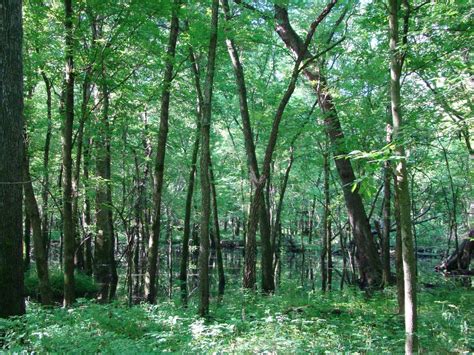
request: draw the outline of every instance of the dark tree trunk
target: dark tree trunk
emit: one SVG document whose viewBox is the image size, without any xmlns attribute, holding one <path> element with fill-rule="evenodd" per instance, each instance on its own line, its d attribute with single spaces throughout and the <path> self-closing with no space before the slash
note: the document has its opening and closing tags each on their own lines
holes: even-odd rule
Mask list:
<svg viewBox="0 0 474 355">
<path fill-rule="evenodd" d="M 111 186 L 110 181 L 111 175 L 110 136 L 109 108 L 110 102 L 104 58 L 102 56 L 101 61 L 101 74 L 95 99 L 97 107 L 100 108 L 99 118 L 97 122 L 98 128 L 98 134 L 96 140 L 96 173 L 100 180 L 97 185 L 96 190 L 96 237 L 94 254 L 95 264 L 95 270 L 94 272 L 96 281 L 99 286 L 98 299 L 101 302 L 108 302 L 110 294 L 112 281 L 114 238 L 112 227 L 111 194 Z M 96 38 L 102 38 L 102 25 L 95 21 L 95 26 Z"/>
<path fill-rule="evenodd" d="M 74 65 L 73 58 L 74 50 L 73 17 L 73 11 L 72 0 L 64 0 L 65 16 L 65 47 L 66 59 L 64 94 L 64 118 L 62 134 L 63 176 L 62 186 L 63 190 L 63 205 L 64 263 L 64 306 L 71 306 L 75 299 L 74 265 L 75 243 L 74 224 L 72 212 L 72 143 L 74 112 Z"/>
<path fill-rule="evenodd" d="M 49 239 L 49 215 L 48 211 L 49 193 L 49 160 L 51 140 L 52 130 L 52 86 L 50 81 L 44 71 L 41 72 L 45 84 L 47 100 L 46 99 L 47 111 L 47 129 L 44 146 L 43 165 L 43 173 L 42 198 L 42 229 L 43 239 L 46 246 Z"/>
<path fill-rule="evenodd" d="M 86 274 L 90 276 L 93 274 L 94 265 L 93 264 L 93 259 L 92 240 L 93 234 L 91 230 L 92 217 L 91 216 L 91 203 L 88 192 L 89 186 L 89 177 L 90 155 L 90 147 L 92 146 L 93 142 L 91 138 L 87 138 L 87 143 L 84 150 L 84 162 L 83 167 L 84 183 L 85 193 L 84 200 L 83 223 L 83 227 L 85 231 L 85 250 L 84 269 Z"/>
<path fill-rule="evenodd" d="M 77 136 L 77 143 L 76 158 L 73 176 L 73 200 L 72 211 L 75 227 L 74 227 L 76 243 L 76 251 L 75 255 L 76 263 L 76 267 L 80 270 L 85 270 L 84 247 L 82 240 L 79 225 L 80 218 L 78 205 L 79 203 L 79 188 L 80 180 L 81 162 L 83 155 L 82 149 L 83 145 L 85 124 L 88 116 L 88 104 L 91 94 L 90 70 L 88 70 L 85 75 L 84 81 L 82 87 L 82 95 L 81 114 Z"/>
<path fill-rule="evenodd" d="M 184 228 L 182 246 L 182 251 L 180 265 L 180 278 L 181 298 L 183 305 L 187 305 L 188 294 L 187 289 L 187 276 L 189 256 L 189 243 L 191 231 L 191 224 L 192 202 L 194 190 L 197 160 L 201 131 L 201 126 L 202 104 L 203 100 L 200 81 L 199 68 L 192 47 L 189 47 L 189 54 L 191 62 L 191 67 L 193 74 L 198 101 L 197 114 L 196 134 L 195 136 L 191 158 L 191 168 L 189 174 L 187 190 L 185 207 Z"/>
<path fill-rule="evenodd" d="M 329 239 L 331 238 L 330 231 L 330 202 L 329 179 L 329 153 L 326 146 L 323 152 L 324 187 L 324 206 L 322 240 L 321 262 L 322 284 L 322 291 L 324 292 L 329 289 L 328 285 L 329 277 L 328 278 L 329 267 L 328 246 L 330 243 Z"/>
<path fill-rule="evenodd" d="M 247 92 L 243 68 L 239 56 L 237 48 L 232 38 L 226 40 L 229 55 L 232 61 L 239 99 L 240 109 L 249 173 L 250 182 L 253 188 L 256 189 L 256 183 L 260 178 L 260 174 L 255 149 L 255 145 L 250 120 L 247 98 Z M 260 221 L 260 230 L 262 241 L 262 290 L 265 292 L 271 292 L 275 289 L 273 278 L 273 251 L 271 247 L 271 234 L 269 216 L 265 200 L 261 195 L 259 198 L 260 202 L 258 213 L 258 217 L 251 220 L 256 224 Z M 256 277 L 256 240 L 252 234 L 250 239 L 246 239 L 245 245 L 246 269 L 244 279 L 244 287 L 252 289 L 255 287 Z M 222 0 L 222 4 L 227 22 L 231 21 L 229 5 L 227 0 Z M 256 230 L 257 225 L 251 227 L 252 230 Z"/>
<path fill-rule="evenodd" d="M 0 9 L 0 132 L 0 233 L 0 317 L 20 315 L 25 312 L 25 305 L 23 295 L 22 225 L 22 204 L 23 196 L 22 192 L 23 170 L 23 100 L 22 29 L 22 1 L 4 0 Z"/>
<path fill-rule="evenodd" d="M 149 303 L 155 303 L 156 297 L 156 285 L 158 262 L 158 252 L 161 222 L 161 206 L 163 183 L 164 168 L 168 130 L 169 110 L 171 86 L 173 78 L 173 72 L 174 60 L 179 29 L 179 24 L 178 13 L 180 5 L 180 0 L 175 0 L 172 6 L 172 13 L 170 33 L 166 57 L 166 65 L 163 83 L 163 89 L 161 99 L 161 104 L 160 123 L 155 163 L 154 178 L 153 203 L 153 215 L 152 230 L 149 241 L 147 269 L 145 279 L 145 295 Z"/>
<path fill-rule="evenodd" d="M 212 202 L 214 234 L 217 258 L 218 278 L 218 292 L 219 296 L 223 296 L 225 289 L 225 277 L 223 261 L 221 243 L 219 224 L 218 210 L 216 188 L 215 183 L 214 174 L 211 161 L 209 161 L 210 185 Z"/>
<path fill-rule="evenodd" d="M 210 201 L 210 179 L 209 174 L 210 152 L 210 131 L 212 108 L 212 99 L 215 65 L 217 42 L 218 20 L 218 14 L 219 0 L 212 0 L 212 14 L 210 28 L 210 33 L 206 79 L 204 89 L 202 117 L 201 118 L 201 144 L 202 142 L 200 161 L 201 196 L 201 212 L 199 262 L 199 291 L 200 295 L 199 314 L 202 316 L 207 316 L 209 312 L 209 275 L 208 271 L 209 265 L 209 229 L 211 208 Z"/>
<path fill-rule="evenodd" d="M 351 226 L 357 246 L 357 258 L 362 286 L 380 287 L 382 280 L 382 268 L 380 260 L 371 232 L 369 223 L 362 199 L 357 188 L 353 189 L 356 179 L 350 160 L 343 157 L 347 153 L 344 147 L 344 136 L 339 118 L 326 82 L 326 78 L 321 75 L 321 69 L 314 60 L 311 64 L 306 66 L 303 72 L 305 76 L 309 81 L 318 98 L 318 103 L 325 116 L 325 125 L 330 138 L 337 171 L 342 183 L 345 200 Z M 303 56 L 305 60 L 313 58 L 312 54 L 304 48 L 304 43 L 291 26 L 286 8 L 275 5 L 276 31 L 287 47 L 298 57 Z M 329 10 L 334 6 L 336 1 L 332 1 Z"/>
<path fill-rule="evenodd" d="M 47 251 L 41 228 L 41 218 L 39 212 L 38 206 L 34 192 L 31 178 L 29 168 L 28 143 L 28 138 L 25 134 L 23 171 L 25 183 L 24 186 L 25 202 L 26 212 L 30 220 L 33 233 L 34 254 L 36 267 L 39 283 L 39 287 L 41 303 L 43 305 L 52 305 L 52 294 L 50 286 L 49 277 Z"/>
<path fill-rule="evenodd" d="M 278 204 L 275 213 L 275 220 L 274 225 L 272 229 L 272 245 L 274 256 L 273 268 L 274 280 L 278 279 L 277 278 L 277 266 L 279 262 L 280 258 L 280 244 L 282 231 L 281 218 L 281 214 L 283 210 L 283 204 L 288 182 L 291 169 L 293 165 L 294 159 L 294 150 L 292 146 L 290 148 L 290 157 L 287 168 L 286 168 L 282 183 L 281 185 Z"/>
</svg>

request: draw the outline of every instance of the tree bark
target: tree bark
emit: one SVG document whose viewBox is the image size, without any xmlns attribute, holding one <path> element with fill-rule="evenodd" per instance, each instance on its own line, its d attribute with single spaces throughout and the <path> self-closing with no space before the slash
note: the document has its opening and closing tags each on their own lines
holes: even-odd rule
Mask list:
<svg viewBox="0 0 474 355">
<path fill-rule="evenodd" d="M 388 159 L 384 164 L 383 174 L 384 182 L 384 193 L 382 217 L 383 221 L 382 238 L 382 256 L 383 278 L 383 283 L 387 286 L 391 284 L 392 280 L 390 262 L 390 237 L 391 221 L 390 217 L 391 211 L 391 182 L 392 170 L 390 161 Z M 387 136 L 386 141 L 388 145 L 391 141 L 391 125 L 387 122 Z"/>
<path fill-rule="evenodd" d="M 409 186 L 405 149 L 401 137 L 401 130 L 403 126 L 402 116 L 401 95 L 401 86 L 400 81 L 404 57 L 400 49 L 399 32 L 399 24 L 400 0 L 389 0 L 390 56 L 391 54 L 390 66 L 391 82 L 390 80 L 391 96 L 391 107 L 393 126 L 393 135 L 394 141 L 398 143 L 395 147 L 395 154 L 400 158 L 395 168 L 395 192 L 399 206 L 399 216 L 402 250 L 404 285 L 405 330 L 406 334 L 405 353 L 410 354 L 417 351 L 417 341 L 415 332 L 417 327 L 416 288 L 416 271 L 414 247 L 412 231 L 412 227 Z M 407 44 L 406 40 L 409 11 L 409 6 L 407 0 L 401 0 L 404 6 L 405 14 L 404 32 L 403 45 Z"/>
<path fill-rule="evenodd" d="M 87 138 L 86 141 L 87 143 L 84 150 L 84 157 L 83 170 L 84 184 L 85 194 L 84 199 L 83 222 L 83 227 L 85 231 L 85 253 L 84 268 L 86 275 L 92 276 L 94 267 L 93 262 L 92 238 L 93 234 L 91 228 L 92 221 L 91 212 L 91 203 L 88 192 L 89 186 L 89 177 L 90 155 L 90 148 L 94 142 L 91 138 Z"/>
<path fill-rule="evenodd" d="M 161 100 L 160 127 L 159 128 L 157 149 L 155 162 L 154 179 L 153 204 L 153 214 L 152 231 L 149 240 L 147 269 L 145 279 L 145 295 L 148 302 L 154 304 L 156 299 L 156 285 L 158 262 L 158 247 L 160 234 L 161 220 L 161 206 L 163 183 L 164 168 L 168 130 L 169 110 L 171 86 L 173 75 L 174 60 L 179 29 L 179 24 L 178 13 L 180 5 L 180 0 L 174 0 L 172 7 L 172 13 L 170 33 L 166 57 L 166 63 Z"/>
<path fill-rule="evenodd" d="M 217 258 L 218 278 L 218 292 L 219 296 L 223 296 L 225 289 L 225 277 L 223 261 L 221 243 L 219 224 L 218 210 L 216 189 L 215 182 L 214 174 L 212 165 L 212 161 L 210 159 L 209 163 L 210 183 L 212 205 L 213 221 L 215 242 Z"/>
<path fill-rule="evenodd" d="M 209 262 L 209 229 L 211 208 L 210 203 L 210 179 L 209 174 L 210 152 L 210 131 L 212 108 L 212 99 L 215 65 L 217 42 L 219 0 L 212 0 L 212 12 L 211 19 L 207 69 L 204 90 L 203 110 L 201 120 L 201 144 L 202 142 L 200 161 L 201 196 L 201 214 L 199 260 L 199 291 L 200 295 L 199 314 L 203 317 L 208 315 L 209 311 L 209 276 L 208 272 Z"/>
<path fill-rule="evenodd" d="M 23 255 L 24 261 L 23 259 L 24 271 L 25 271 L 29 270 L 31 262 L 31 221 L 29 215 L 29 214 L 26 209 L 26 200 L 25 202 L 25 209 L 24 224 L 23 245 L 23 251 L 24 257 Z"/>
<path fill-rule="evenodd" d="M 304 49 L 303 41 L 291 26 L 286 8 L 276 5 L 275 7 L 276 31 L 285 44 L 297 57 L 302 56 L 308 60 L 312 60 L 311 64 L 305 65 L 304 74 L 309 81 L 318 98 L 318 103 L 325 116 L 325 125 L 330 138 L 337 171 L 342 183 L 344 196 L 351 226 L 357 246 L 357 257 L 361 282 L 361 286 L 380 287 L 382 279 L 382 268 L 380 260 L 371 232 L 369 223 L 363 202 L 357 188 L 353 189 L 356 179 L 350 160 L 341 157 L 347 154 L 344 144 L 344 135 L 337 111 L 333 103 L 325 77 L 321 73 L 321 69 L 310 52 Z"/>
<path fill-rule="evenodd" d="M 330 205 L 329 182 L 329 153 L 326 146 L 323 152 L 323 156 L 324 184 L 324 204 L 323 223 L 322 242 L 321 261 L 322 283 L 322 291 L 325 292 L 328 288 L 328 274 L 329 270 L 328 253 L 328 246 L 330 242 L 327 240 L 331 238 L 329 230 L 330 230 Z"/>
<path fill-rule="evenodd" d="M 49 215 L 48 211 L 49 193 L 49 162 L 50 150 L 52 131 L 52 85 L 49 79 L 43 70 L 41 73 L 45 84 L 46 92 L 47 101 L 46 99 L 47 111 L 47 129 L 44 146 L 43 165 L 43 173 L 42 196 L 42 233 L 44 242 L 47 247 L 49 236 Z"/>
<path fill-rule="evenodd" d="M 191 158 L 191 168 L 189 174 L 186 198 L 185 209 L 184 226 L 180 267 L 180 278 L 181 298 L 183 305 L 187 305 L 188 294 L 187 289 L 187 276 L 189 256 L 189 243 L 191 231 L 191 224 L 192 202 L 194 190 L 196 171 L 197 158 L 199 147 L 201 128 L 202 103 L 203 99 L 200 82 L 199 68 L 197 64 L 193 49 L 189 46 L 189 53 L 193 75 L 194 79 L 198 105 L 197 110 L 197 118 L 196 131 Z"/>
<path fill-rule="evenodd" d="M 25 313 L 25 306 L 23 294 L 22 224 L 22 186 L 23 176 L 22 172 L 23 158 L 23 84 L 22 39 L 23 35 L 22 22 L 22 1 L 4 0 L 0 9 L 0 128 L 0 247 L 0 311 L 0 317 L 20 315 Z"/>
<path fill-rule="evenodd" d="M 247 94 L 244 72 L 239 56 L 237 47 L 232 39 L 228 37 L 226 41 L 228 52 L 232 62 L 239 98 L 239 104 L 246 151 L 250 182 L 254 190 L 256 187 L 256 183 L 260 178 L 260 174 L 255 149 L 255 144 L 250 121 L 250 116 L 248 107 Z M 273 279 L 273 252 L 270 240 L 271 236 L 269 216 L 265 200 L 262 195 L 259 199 L 263 202 L 259 205 L 258 218 L 253 219 L 254 223 L 260 222 L 260 231 L 262 242 L 262 261 L 262 290 L 265 292 L 273 292 L 275 287 Z M 244 282 L 244 287 L 252 289 L 255 287 L 256 277 L 256 240 L 252 236 L 245 244 L 247 261 L 245 262 L 246 268 Z M 221 0 L 227 23 L 231 21 L 230 10 L 227 0 Z M 257 228 L 257 226 L 252 226 L 252 230 Z"/>
<path fill-rule="evenodd" d="M 74 63 L 73 59 L 74 51 L 73 24 L 73 11 L 72 0 L 64 0 L 65 18 L 65 57 L 66 65 L 65 69 L 64 101 L 64 117 L 62 134 L 63 176 L 62 186 L 63 190 L 63 211 L 64 257 L 64 306 L 68 307 L 71 306 L 75 299 L 74 265 L 75 243 L 74 224 L 72 212 L 72 143 L 74 112 Z"/>
<path fill-rule="evenodd" d="M 97 125 L 98 133 L 95 141 L 96 153 L 96 174 L 99 179 L 96 188 L 95 201 L 96 233 L 94 255 L 94 275 L 99 288 L 97 297 L 100 302 L 109 302 L 113 275 L 113 246 L 114 246 L 112 225 L 111 194 L 111 163 L 110 140 L 111 139 L 109 113 L 110 99 L 104 53 L 101 52 L 98 59 L 100 71 L 97 86 L 95 90 L 95 106 L 97 109 Z M 93 37 L 99 39 L 103 38 L 103 22 L 95 16 L 92 20 Z"/>
<path fill-rule="evenodd" d="M 80 219 L 78 205 L 79 207 L 79 190 L 81 166 L 81 161 L 83 156 L 82 147 L 83 147 L 85 123 L 88 117 L 88 104 L 91 94 L 90 70 L 87 69 L 82 87 L 82 95 L 81 114 L 77 136 L 77 143 L 76 158 L 73 176 L 73 196 L 72 213 L 75 227 L 74 227 L 76 243 L 76 267 L 80 270 L 85 270 L 84 248 L 79 227 L 79 221 Z"/>
<path fill-rule="evenodd" d="M 46 245 L 42 235 L 41 224 L 41 219 L 33 187 L 29 169 L 29 163 L 27 135 L 25 133 L 24 151 L 23 174 L 25 182 L 24 187 L 26 213 L 30 218 L 33 235 L 33 241 L 35 261 L 38 279 L 39 281 L 40 300 L 42 305 L 52 305 L 52 294 L 50 286 L 49 277 L 48 262 Z"/>
</svg>

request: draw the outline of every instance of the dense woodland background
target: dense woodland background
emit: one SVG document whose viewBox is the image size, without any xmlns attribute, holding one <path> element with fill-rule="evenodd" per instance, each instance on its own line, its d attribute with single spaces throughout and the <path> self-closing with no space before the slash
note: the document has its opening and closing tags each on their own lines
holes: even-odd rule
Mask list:
<svg viewBox="0 0 474 355">
<path fill-rule="evenodd" d="M 0 321 L 0 349 L 36 351 L 253 351 L 403 351 L 473 351 L 471 270 L 473 197 L 472 186 L 473 69 L 472 65 L 473 7 L 468 0 L 302 1 L 69 0 L 1 0 L 0 106 L 0 317 L 11 317 Z"/>
</svg>

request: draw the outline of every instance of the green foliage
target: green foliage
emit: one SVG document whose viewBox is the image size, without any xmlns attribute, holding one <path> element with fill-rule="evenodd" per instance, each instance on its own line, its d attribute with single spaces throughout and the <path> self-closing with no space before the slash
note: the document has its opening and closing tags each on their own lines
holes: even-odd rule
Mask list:
<svg viewBox="0 0 474 355">
<path fill-rule="evenodd" d="M 77 297 L 93 298 L 97 294 L 98 288 L 92 277 L 76 271 L 75 276 L 75 292 Z M 52 269 L 49 274 L 51 287 L 54 301 L 61 302 L 63 298 L 64 276 L 61 270 L 57 269 Z M 24 283 L 25 287 L 25 295 L 34 299 L 39 300 L 39 280 L 34 265 L 33 265 L 29 271 L 25 275 L 25 279 Z"/>
<path fill-rule="evenodd" d="M 323 294 L 319 292 L 304 290 L 293 282 L 285 282 L 275 296 L 264 296 L 243 293 L 240 289 L 230 289 L 221 304 L 214 303 L 211 309 L 211 318 L 207 321 L 196 317 L 196 305 L 192 304 L 186 310 L 169 300 L 154 306 L 143 304 L 129 308 L 120 303 L 100 305 L 92 301 L 81 300 L 73 309 L 43 309 L 33 303 L 29 303 L 27 316 L 0 321 L 0 348 L 11 352 L 30 351 L 41 352 L 120 353 L 167 352 L 202 353 L 226 352 L 249 353 L 272 351 L 282 352 L 321 353 L 326 351 L 337 352 L 380 353 L 385 352 L 396 353 L 403 352 L 404 342 L 403 318 L 396 315 L 395 289 L 390 288 L 368 299 L 364 293 L 353 289 Z M 438 353 L 473 351 L 472 310 L 472 295 L 447 283 L 439 283 L 435 289 L 422 289 L 419 299 L 419 336 L 422 351 Z"/>
</svg>

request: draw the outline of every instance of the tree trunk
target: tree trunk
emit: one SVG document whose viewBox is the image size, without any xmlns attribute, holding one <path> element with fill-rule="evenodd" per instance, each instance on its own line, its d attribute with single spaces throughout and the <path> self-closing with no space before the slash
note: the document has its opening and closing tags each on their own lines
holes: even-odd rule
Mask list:
<svg viewBox="0 0 474 355">
<path fill-rule="evenodd" d="M 319 105 L 325 116 L 325 124 L 330 138 L 337 171 L 342 183 L 344 196 L 351 226 L 357 246 L 357 258 L 361 282 L 361 286 L 380 287 L 382 279 L 382 268 L 380 260 L 371 232 L 369 223 L 362 199 L 357 188 L 353 189 L 356 179 L 350 160 L 344 157 L 347 153 L 344 147 L 344 136 L 341 124 L 324 76 L 321 74 L 322 70 L 314 60 L 311 64 L 306 66 L 303 72 L 305 76 L 309 81 L 318 98 Z M 310 59 L 314 56 L 304 48 L 303 41 L 294 30 L 289 21 L 287 9 L 275 4 L 276 31 L 287 47 L 298 57 L 302 56 L 306 59 Z M 331 4 L 335 4 L 334 0 Z"/>
<path fill-rule="evenodd" d="M 255 145 L 250 120 L 247 98 L 247 92 L 243 68 L 239 57 L 238 50 L 234 42 L 231 38 L 227 38 L 226 42 L 229 55 L 232 61 L 239 99 L 242 124 L 249 172 L 249 176 L 252 187 L 256 190 L 256 183 L 260 178 L 260 174 L 255 149 Z M 263 196 L 259 196 L 259 202 L 258 218 L 253 218 L 254 223 L 260 222 L 260 230 L 262 242 L 262 290 L 265 292 L 273 292 L 275 287 L 273 277 L 273 253 L 270 240 L 271 236 L 269 216 L 266 204 Z M 244 279 L 244 287 L 252 289 L 255 287 L 256 277 L 256 240 L 253 235 L 245 242 L 246 268 Z M 227 0 L 221 0 L 227 22 L 231 21 L 229 6 Z M 257 228 L 257 225 L 251 227 L 252 230 Z"/>
<path fill-rule="evenodd" d="M 193 197 L 196 171 L 197 158 L 199 147 L 201 127 L 202 103 L 203 99 L 201 90 L 199 68 L 192 47 L 189 47 L 189 53 L 193 75 L 194 79 L 198 105 L 197 110 L 197 118 L 196 131 L 191 158 L 191 168 L 189 174 L 186 198 L 185 207 L 184 228 L 182 246 L 182 250 L 180 266 L 180 278 L 181 298 L 183 305 L 187 305 L 188 296 L 187 287 L 187 276 L 189 256 L 189 243 L 191 231 L 191 224 L 192 202 Z"/>
<path fill-rule="evenodd" d="M 282 231 L 281 218 L 281 214 L 283 210 L 283 204 L 288 182 L 291 169 L 293 165 L 294 159 L 294 150 L 292 145 L 290 148 L 290 157 L 287 168 L 286 168 L 282 183 L 280 190 L 280 194 L 278 203 L 277 208 L 275 212 L 275 220 L 274 225 L 272 231 L 272 245 L 274 256 L 273 268 L 274 280 L 276 280 L 276 275 L 278 262 L 280 258 L 280 244 Z"/>
<path fill-rule="evenodd" d="M 328 256 L 328 246 L 330 243 L 329 239 L 331 238 L 330 233 L 330 204 L 329 181 L 329 153 L 326 149 L 323 153 L 324 184 L 324 207 L 323 222 L 322 243 L 321 260 L 322 282 L 322 291 L 325 292 L 328 288 L 328 278 L 329 264 L 326 259 Z M 326 145 L 325 149 L 329 148 Z"/>
<path fill-rule="evenodd" d="M 85 270 L 84 248 L 79 227 L 79 221 L 80 219 L 78 206 L 79 202 L 79 188 L 80 180 L 81 162 L 83 155 L 82 149 L 83 145 L 85 124 L 88 116 L 88 104 L 91 94 L 90 70 L 88 70 L 85 75 L 84 81 L 82 87 L 82 95 L 81 114 L 76 143 L 77 141 L 76 159 L 73 177 L 73 196 L 72 213 L 75 227 L 74 227 L 76 243 L 76 267 L 80 270 Z"/>
<path fill-rule="evenodd" d="M 22 204 L 23 196 L 22 191 L 23 171 L 23 83 L 22 40 L 23 36 L 22 23 L 22 1 L 4 0 L 0 9 L 0 129 L 0 243 L 0 307 L 0 317 L 20 315 L 25 313 L 25 306 L 23 292 L 22 226 Z"/>
<path fill-rule="evenodd" d="M 212 0 L 212 13 L 210 29 L 210 34 L 207 69 L 204 90 L 203 108 L 201 122 L 201 141 L 202 143 L 200 161 L 201 196 L 201 213 L 199 263 L 199 289 L 200 295 L 199 314 L 204 317 L 208 315 L 209 311 L 209 276 L 208 272 L 209 262 L 209 229 L 211 208 L 210 203 L 210 179 L 209 174 L 210 152 L 210 131 L 212 108 L 212 99 L 215 65 L 217 42 L 218 20 L 218 14 L 219 0 Z"/>
<path fill-rule="evenodd" d="M 400 50 L 398 18 L 400 10 L 400 0 L 389 0 L 390 55 L 391 54 L 390 68 L 391 78 L 391 108 L 393 124 L 393 137 L 396 144 L 395 153 L 399 158 L 395 170 L 395 192 L 399 206 L 399 217 L 401 237 L 403 267 L 404 287 L 405 330 L 406 334 L 405 353 L 410 354 L 417 351 L 417 341 L 415 332 L 417 327 L 416 288 L 416 270 L 412 228 L 409 186 L 406 157 L 401 134 L 401 130 L 403 126 L 402 118 L 401 105 L 400 81 L 403 63 L 404 55 Z M 407 45 L 406 40 L 409 11 L 407 0 L 402 0 L 405 12 L 404 35 L 403 45 Z"/>
<path fill-rule="evenodd" d="M 390 217 L 391 209 L 391 181 L 392 171 L 391 164 L 388 159 L 384 164 L 383 174 L 384 182 L 384 193 L 382 217 L 383 219 L 382 242 L 382 256 L 383 278 L 384 285 L 389 286 L 392 282 L 391 270 L 390 263 L 390 237 L 391 221 Z M 387 136 L 386 140 L 388 145 L 391 141 L 391 125 L 387 122 Z"/>
<path fill-rule="evenodd" d="M 84 268 L 86 275 L 92 276 L 94 267 L 93 262 L 92 238 L 93 234 L 91 228 L 92 221 L 91 212 L 91 203 L 88 192 L 89 186 L 89 177 L 90 155 L 90 147 L 92 146 L 93 142 L 91 138 L 86 139 L 87 143 L 84 150 L 84 162 L 83 166 L 84 184 L 85 193 L 84 196 L 83 226 L 85 232 L 85 253 Z"/>
<path fill-rule="evenodd" d="M 25 271 L 29 270 L 31 262 L 31 221 L 29 215 L 29 214 L 26 209 L 26 200 L 25 202 L 25 207 L 24 228 L 23 249 L 24 258 L 23 262 Z"/>
<path fill-rule="evenodd" d="M 33 238 L 35 261 L 38 278 L 42 305 L 52 305 L 52 294 L 50 286 L 49 277 L 47 252 L 45 242 L 43 238 L 41 227 L 41 218 L 39 212 L 38 206 L 34 192 L 31 178 L 29 168 L 28 143 L 27 142 L 28 138 L 25 134 L 23 171 L 23 177 L 26 182 L 24 185 L 25 203 L 26 211 L 31 223 L 33 234 Z"/>
<path fill-rule="evenodd" d="M 43 239 L 46 247 L 49 239 L 49 215 L 48 211 L 49 189 L 49 160 L 50 150 L 52 131 L 52 86 L 50 81 L 44 71 L 41 72 L 45 84 L 47 101 L 46 99 L 47 111 L 47 129 L 44 146 L 43 165 L 43 173 L 42 196 L 42 229 Z"/>
<path fill-rule="evenodd" d="M 73 197 L 72 192 L 72 143 L 74 112 L 74 66 L 73 57 L 74 53 L 73 12 L 72 0 L 64 0 L 65 16 L 65 54 L 66 66 L 65 70 L 64 101 L 64 118 L 62 134 L 63 176 L 62 186 L 63 190 L 63 223 L 64 245 L 63 249 L 64 259 L 64 306 L 68 307 L 71 306 L 75 299 L 74 265 L 75 243 L 74 223 L 72 212 L 72 203 Z"/>
<path fill-rule="evenodd" d="M 209 162 L 210 184 L 212 204 L 213 214 L 213 221 L 215 242 L 217 258 L 218 278 L 218 293 L 220 297 L 224 294 L 225 286 L 225 277 L 223 261 L 221 243 L 219 224 L 217 197 L 214 176 L 211 159 Z"/>
<path fill-rule="evenodd" d="M 154 173 L 153 208 L 154 210 L 153 215 L 152 230 L 149 241 L 148 250 L 148 258 L 147 269 L 145 279 L 145 295 L 149 303 L 155 303 L 156 297 L 156 285 L 158 261 L 158 252 L 161 222 L 161 206 L 163 183 L 164 168 L 168 130 L 169 110 L 171 86 L 173 78 L 173 72 L 175 52 L 179 29 L 179 24 L 178 13 L 180 5 L 180 0 L 175 0 L 172 6 L 172 13 L 170 33 L 166 57 L 166 65 L 163 83 L 163 89 L 161 99 L 161 104 L 160 123 Z"/>
</svg>

